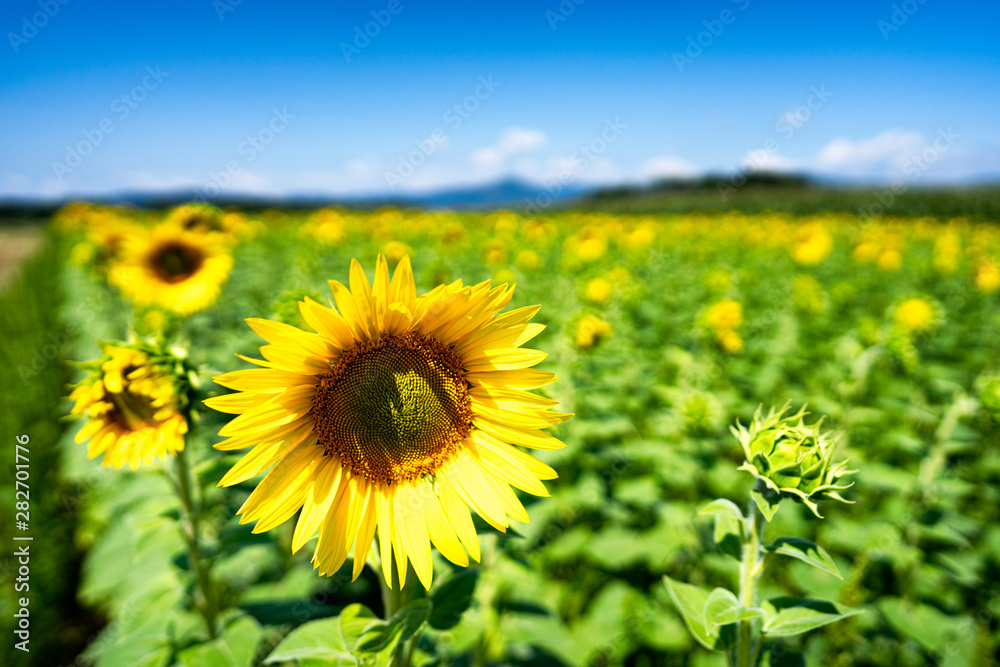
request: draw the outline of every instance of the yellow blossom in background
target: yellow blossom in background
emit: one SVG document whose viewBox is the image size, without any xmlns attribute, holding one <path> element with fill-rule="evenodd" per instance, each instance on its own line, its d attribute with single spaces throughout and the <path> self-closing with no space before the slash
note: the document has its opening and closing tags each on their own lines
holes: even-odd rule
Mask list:
<svg viewBox="0 0 1000 667">
<path fill-rule="evenodd" d="M 936 325 L 938 317 L 937 308 L 924 297 L 913 297 L 903 301 L 895 307 L 894 316 L 894 322 L 908 332 L 919 332 L 929 330 Z"/>
<path fill-rule="evenodd" d="M 162 224 L 152 230 L 143 230 L 132 235 L 125 241 L 120 261 L 113 266 L 109 274 L 109 280 L 138 306 L 159 306 L 186 316 L 204 309 L 216 300 L 233 266 L 232 256 L 218 234 L 209 234 L 187 231 L 173 224 Z"/>
<path fill-rule="evenodd" d="M 492 238 L 485 241 L 481 247 L 481 255 L 484 261 L 487 266 L 496 266 L 505 263 L 508 257 L 508 252 L 506 244 L 501 239 Z"/>
<path fill-rule="evenodd" d="M 313 214 L 308 222 L 299 229 L 300 236 L 310 236 L 321 243 L 334 244 L 341 242 L 346 238 L 346 229 L 345 220 L 340 211 L 332 209 L 321 209 Z"/>
<path fill-rule="evenodd" d="M 619 286 L 625 285 L 631 282 L 632 276 L 628 269 L 619 265 L 607 273 L 607 279 L 613 284 Z"/>
<path fill-rule="evenodd" d="M 738 354 L 742 352 L 744 348 L 744 342 L 741 336 L 735 331 L 728 331 L 720 332 L 717 337 L 717 341 L 720 347 L 726 352 L 730 354 Z"/>
<path fill-rule="evenodd" d="M 708 324 L 713 331 L 718 331 L 735 330 L 741 327 L 743 323 L 743 309 L 741 304 L 733 300 L 723 300 L 713 305 L 707 312 L 707 320 Z"/>
<path fill-rule="evenodd" d="M 464 226 L 455 222 L 450 222 L 442 227 L 440 233 L 441 242 L 447 244 L 455 244 L 465 239 L 466 235 L 466 230 Z"/>
<path fill-rule="evenodd" d="M 892 272 L 897 271 L 902 267 L 903 261 L 902 253 L 897 248 L 885 248 L 879 253 L 876 264 L 880 270 Z"/>
<path fill-rule="evenodd" d="M 396 241 L 390 241 L 383 246 L 383 251 L 388 260 L 394 262 L 394 263 L 399 261 L 404 257 L 412 255 L 413 251 L 410 247 L 403 243 Z"/>
<path fill-rule="evenodd" d="M 89 440 L 88 457 L 94 458 L 103 454 L 102 465 L 118 469 L 127 464 L 133 469 L 182 450 L 188 423 L 180 411 L 186 400 L 177 392 L 181 380 L 172 367 L 174 363 L 155 364 L 147 352 L 123 345 L 106 345 L 104 358 L 90 364 L 93 368 L 90 376 L 76 386 L 70 396 L 75 403 L 70 414 L 87 416 L 88 420 L 77 434 L 76 443 Z"/>
<path fill-rule="evenodd" d="M 976 271 L 975 280 L 977 288 L 981 291 L 987 293 L 991 293 L 1000 289 L 1000 268 L 994 261 L 985 259 L 980 261 Z"/>
<path fill-rule="evenodd" d="M 637 226 L 628 236 L 626 242 L 627 246 L 633 250 L 643 250 L 648 248 L 656 241 L 657 230 L 658 226 L 653 221 L 644 221 Z"/>
<path fill-rule="evenodd" d="M 880 252 L 880 247 L 873 239 L 866 239 L 857 244 L 852 252 L 852 256 L 857 263 L 874 263 L 878 259 Z"/>
<path fill-rule="evenodd" d="M 818 264 L 828 256 L 833 246 L 833 237 L 822 225 L 815 223 L 805 225 L 798 230 L 793 243 L 791 252 L 794 260 L 801 265 L 810 266 Z"/>
<path fill-rule="evenodd" d="M 573 257 L 583 262 L 593 262 L 603 257 L 607 250 L 607 240 L 604 234 L 599 228 L 592 226 L 581 230 L 576 234 L 567 239 L 565 246 L 568 253 Z"/>
<path fill-rule="evenodd" d="M 223 214 L 221 210 L 213 206 L 205 204 L 186 204 L 170 210 L 164 218 L 164 222 L 169 225 L 175 225 L 185 230 L 205 233 L 210 232 L 220 232 L 224 231 L 222 222 Z"/>
<path fill-rule="evenodd" d="M 528 271 L 538 270 L 544 266 L 544 260 L 538 253 L 530 249 L 526 249 L 520 251 L 515 259 L 515 263 L 521 270 Z"/>
<path fill-rule="evenodd" d="M 593 314 L 586 314 L 577 322 L 575 333 L 575 339 L 576 345 L 582 349 L 590 349 L 611 335 L 612 331 L 612 327 L 607 322 Z"/>
<path fill-rule="evenodd" d="M 935 241 L 933 263 L 936 270 L 941 273 L 946 274 L 952 274 L 957 270 L 961 257 L 962 248 L 960 236 L 951 230 L 940 235 Z"/>
<path fill-rule="evenodd" d="M 602 277 L 598 277 L 588 281 L 585 290 L 585 296 L 588 301 L 597 304 L 602 304 L 608 301 L 613 293 L 613 287 L 609 281 Z"/>
<path fill-rule="evenodd" d="M 717 344 L 727 353 L 734 354 L 742 352 L 744 345 L 743 340 L 737 330 L 743 325 L 743 309 L 741 304 L 733 300 L 723 300 L 710 307 L 704 314 L 705 325 L 710 329 Z"/>
</svg>

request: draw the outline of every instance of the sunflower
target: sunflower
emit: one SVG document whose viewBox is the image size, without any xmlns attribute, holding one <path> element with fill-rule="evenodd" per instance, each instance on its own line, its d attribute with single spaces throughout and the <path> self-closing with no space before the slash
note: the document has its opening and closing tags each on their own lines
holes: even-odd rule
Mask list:
<svg viewBox="0 0 1000 667">
<path fill-rule="evenodd" d="M 148 234 L 135 234 L 126 240 L 121 259 L 110 273 L 111 282 L 120 288 L 138 306 L 158 305 L 182 315 L 189 315 L 204 309 L 217 298 L 233 264 L 233 258 L 217 235 L 186 231 L 171 224 L 164 224 L 155 228 Z"/>
<path fill-rule="evenodd" d="M 86 415 L 89 419 L 77 434 L 76 443 L 90 440 L 87 457 L 94 458 L 103 453 L 102 465 L 118 469 L 127 463 L 134 470 L 142 463 L 151 464 L 154 460 L 182 450 L 188 426 L 186 418 L 180 411 L 186 401 L 180 387 L 181 379 L 171 366 L 152 356 L 149 350 L 137 349 L 133 346 L 105 345 L 105 357 L 84 365 L 92 370 L 90 376 L 75 387 L 69 398 L 75 402 L 71 415 Z"/>
<path fill-rule="evenodd" d="M 206 400 L 207 406 L 238 416 L 219 432 L 227 439 L 215 446 L 223 451 L 254 447 L 219 483 L 223 486 L 235 485 L 271 468 L 239 511 L 242 523 L 257 521 L 254 532 L 270 530 L 300 511 L 291 546 L 295 552 L 319 532 L 312 563 L 324 576 L 338 572 L 354 546 L 353 577 L 361 573 L 377 534 L 377 553 L 386 582 L 391 586 L 393 557 L 401 587 L 410 562 L 425 588 L 432 580 L 431 543 L 452 563 L 465 566 L 481 554 L 469 507 L 502 533 L 512 518 L 526 523 L 530 518 L 510 486 L 538 496 L 549 495 L 540 480 L 555 479 L 556 472 L 516 446 L 552 451 L 564 444 L 542 430 L 565 421 L 570 415 L 550 411 L 558 402 L 524 391 L 553 383 L 554 374 L 531 368 L 547 355 L 519 347 L 544 330 L 544 325 L 529 323 L 538 305 L 498 314 L 510 301 L 515 288 L 486 282 L 465 287 L 460 280 L 417 296 L 409 257 L 403 257 L 390 280 L 386 259 L 379 255 L 372 285 L 357 260 L 351 262 L 349 288 L 330 280 L 335 306 L 326 307 L 307 298 L 299 303 L 302 318 L 317 334 L 264 319 L 247 319 L 249 326 L 270 344 L 260 348 L 265 361 L 246 359 L 264 368 L 229 372 L 214 379 L 219 384 L 239 392 Z"/>
</svg>

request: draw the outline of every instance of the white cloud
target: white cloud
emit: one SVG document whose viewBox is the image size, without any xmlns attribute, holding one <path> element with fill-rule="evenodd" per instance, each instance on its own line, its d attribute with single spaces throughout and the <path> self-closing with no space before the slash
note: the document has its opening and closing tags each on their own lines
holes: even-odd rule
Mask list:
<svg viewBox="0 0 1000 667">
<path fill-rule="evenodd" d="M 925 145 L 924 137 L 920 133 L 898 129 L 891 129 L 870 138 L 856 141 L 843 137 L 835 139 L 822 148 L 811 162 L 811 166 L 821 170 L 853 173 L 877 171 L 900 168 L 904 162 L 920 151 Z"/>
<path fill-rule="evenodd" d="M 471 159 L 478 167 L 491 168 L 499 166 L 511 157 L 536 150 L 544 146 L 547 142 L 547 136 L 543 131 L 516 127 L 510 127 L 503 131 L 496 143 L 491 146 L 481 147 L 472 152 Z"/>
<path fill-rule="evenodd" d="M 786 157 L 781 155 L 777 152 L 769 152 L 764 149 L 758 149 L 745 154 L 741 162 L 741 166 L 748 171 L 781 172 L 800 171 L 803 167 L 801 162 Z"/>
<path fill-rule="evenodd" d="M 693 164 L 682 158 L 674 155 L 662 155 L 648 159 L 639 166 L 638 177 L 647 180 L 666 178 L 683 178 L 697 176 L 698 170 Z"/>
</svg>

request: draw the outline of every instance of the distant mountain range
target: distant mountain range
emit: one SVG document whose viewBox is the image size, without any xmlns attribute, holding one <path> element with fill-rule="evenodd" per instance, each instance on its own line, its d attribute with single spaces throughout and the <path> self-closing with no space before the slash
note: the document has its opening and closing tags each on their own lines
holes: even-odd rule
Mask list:
<svg viewBox="0 0 1000 667">
<path fill-rule="evenodd" d="M 709 174 L 696 178 L 668 179 L 647 183 L 628 183 L 599 187 L 589 187 L 577 185 L 555 186 L 509 178 L 486 184 L 442 189 L 421 194 L 337 196 L 316 193 L 291 196 L 269 196 L 244 193 L 226 193 L 210 201 L 217 206 L 236 206 L 247 209 L 276 208 L 311 209 L 332 206 L 367 209 L 385 206 L 432 209 L 483 210 L 506 208 L 531 214 L 551 208 L 564 208 L 576 201 L 586 204 L 598 204 L 612 200 L 637 200 L 702 192 L 715 194 L 719 187 L 732 183 L 732 174 Z M 50 199 L 15 198 L 0 199 L 0 215 L 17 217 L 45 215 L 69 201 L 82 199 L 105 204 L 127 204 L 144 208 L 165 208 L 196 200 L 198 192 L 194 190 L 178 190 L 167 192 L 125 191 L 112 195 Z M 757 172 L 749 175 L 740 187 L 741 191 L 777 188 L 821 192 L 876 190 L 884 184 L 803 174 Z M 1000 174 L 985 174 L 949 185 L 929 184 L 915 189 L 953 190 L 980 187 L 1000 183 Z"/>
<path fill-rule="evenodd" d="M 562 186 L 558 189 L 517 179 L 505 179 L 492 183 L 413 194 L 342 197 L 318 194 L 308 194 L 284 197 L 262 196 L 238 193 L 213 198 L 210 203 L 220 206 L 232 205 L 247 208 L 277 207 L 311 209 L 334 205 L 341 205 L 354 208 L 371 208 L 384 206 L 471 210 L 505 208 L 526 209 L 532 206 L 543 209 L 557 202 L 564 202 L 588 194 L 592 189 L 578 186 Z M 112 204 L 129 204 L 145 208 L 164 208 L 196 200 L 198 193 L 192 189 L 167 192 L 124 191 L 113 195 L 87 197 L 88 201 Z M 69 201 L 82 197 L 69 197 L 64 199 L 50 200 L 9 199 L 0 201 L 0 208 L 56 208 Z"/>
</svg>

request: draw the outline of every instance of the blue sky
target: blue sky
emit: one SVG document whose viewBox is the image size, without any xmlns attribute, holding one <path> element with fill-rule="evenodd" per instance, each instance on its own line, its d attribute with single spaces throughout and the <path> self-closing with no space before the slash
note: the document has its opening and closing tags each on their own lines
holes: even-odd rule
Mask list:
<svg viewBox="0 0 1000 667">
<path fill-rule="evenodd" d="M 402 193 L 489 182 L 506 176 L 589 185 L 741 169 L 801 169 L 838 178 L 921 183 L 955 182 L 1000 171 L 1000 2 L 786 2 L 751 0 L 675 3 L 586 0 L 439 2 L 408 0 L 326 3 L 205 0 L 160 3 L 13 0 L 0 8 L 0 115 L 0 196 L 51 197 L 194 187 L 207 192 L 282 194 Z"/>
</svg>

